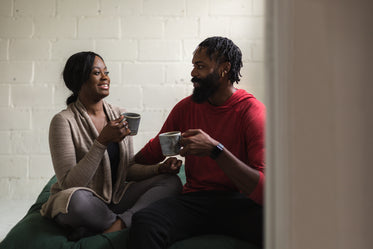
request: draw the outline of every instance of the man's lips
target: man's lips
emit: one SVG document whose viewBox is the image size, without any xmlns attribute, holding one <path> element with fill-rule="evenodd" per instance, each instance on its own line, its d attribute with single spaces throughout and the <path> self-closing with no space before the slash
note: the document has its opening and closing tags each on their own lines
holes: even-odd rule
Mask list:
<svg viewBox="0 0 373 249">
<path fill-rule="evenodd" d="M 191 79 L 192 82 L 194 87 L 200 87 L 200 79 L 194 77 L 194 78 Z"/>
</svg>

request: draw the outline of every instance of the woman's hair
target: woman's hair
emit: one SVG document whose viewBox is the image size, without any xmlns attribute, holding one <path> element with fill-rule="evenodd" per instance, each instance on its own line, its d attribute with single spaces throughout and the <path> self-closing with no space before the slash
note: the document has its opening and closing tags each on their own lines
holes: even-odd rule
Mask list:
<svg viewBox="0 0 373 249">
<path fill-rule="evenodd" d="M 67 88 L 72 91 L 72 94 L 67 98 L 66 103 L 68 105 L 76 101 L 78 97 L 78 94 L 82 86 L 89 78 L 94 62 L 96 56 L 100 58 L 104 62 L 103 58 L 99 55 L 90 51 L 85 52 L 80 52 L 72 55 L 67 61 L 63 71 L 63 79 Z"/>
<path fill-rule="evenodd" d="M 211 60 L 215 60 L 219 64 L 227 61 L 231 63 L 231 68 L 229 74 L 229 79 L 232 83 L 240 81 L 241 76 L 240 71 L 243 65 L 242 62 L 242 54 L 240 49 L 228 38 L 215 36 L 216 37 L 211 37 L 206 39 L 199 44 L 198 48 L 206 48 L 206 53 Z"/>
</svg>

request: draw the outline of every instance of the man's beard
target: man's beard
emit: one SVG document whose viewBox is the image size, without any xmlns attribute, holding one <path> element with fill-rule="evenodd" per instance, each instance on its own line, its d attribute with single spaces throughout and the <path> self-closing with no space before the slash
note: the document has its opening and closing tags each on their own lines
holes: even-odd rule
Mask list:
<svg viewBox="0 0 373 249">
<path fill-rule="evenodd" d="M 194 83 L 198 83 L 200 85 L 194 88 L 192 96 L 192 100 L 197 103 L 202 103 L 208 100 L 208 98 L 212 96 L 218 89 L 220 85 L 219 82 L 219 75 L 214 71 L 204 78 L 200 78 L 194 77 L 190 80 Z"/>
</svg>

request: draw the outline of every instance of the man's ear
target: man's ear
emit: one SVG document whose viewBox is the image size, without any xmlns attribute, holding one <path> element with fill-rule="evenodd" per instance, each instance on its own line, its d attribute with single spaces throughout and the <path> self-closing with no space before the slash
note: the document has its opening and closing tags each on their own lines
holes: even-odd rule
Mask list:
<svg viewBox="0 0 373 249">
<path fill-rule="evenodd" d="M 229 73 L 231 68 L 231 63 L 229 62 L 223 62 L 222 64 L 221 62 L 220 69 L 221 74 L 224 73 L 225 75 Z"/>
</svg>

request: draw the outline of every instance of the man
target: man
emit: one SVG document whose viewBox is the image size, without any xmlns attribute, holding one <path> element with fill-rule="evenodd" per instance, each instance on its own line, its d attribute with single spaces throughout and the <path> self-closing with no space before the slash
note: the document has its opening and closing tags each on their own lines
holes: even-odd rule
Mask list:
<svg viewBox="0 0 373 249">
<path fill-rule="evenodd" d="M 171 111 L 160 132 L 173 131 L 182 131 L 181 143 L 183 147 L 179 154 L 185 157 L 185 169 L 187 181 L 180 196 L 161 200 L 134 214 L 129 243 L 131 249 L 139 248 L 148 249 L 166 248 L 176 241 L 203 234 L 224 234 L 248 241 L 257 245 L 262 246 L 262 214 L 264 173 L 264 143 L 265 109 L 264 105 L 246 91 L 237 89 L 233 86 L 234 82 L 239 82 L 242 63 L 242 55 L 240 50 L 231 40 L 221 37 L 211 37 L 200 43 L 194 53 L 192 62 L 194 67 L 191 73 L 194 90 L 192 95 L 180 101 Z M 135 156 L 135 160 L 140 163 L 155 163 L 164 160 L 157 135 Z M 181 163 L 175 159 L 167 161 L 172 163 L 171 170 L 177 171 Z M 161 165 L 160 171 L 164 170 Z"/>
</svg>

